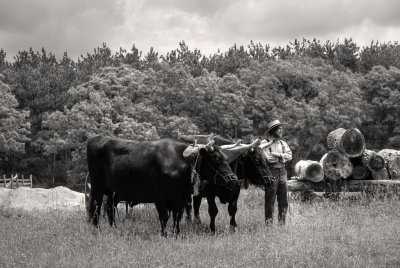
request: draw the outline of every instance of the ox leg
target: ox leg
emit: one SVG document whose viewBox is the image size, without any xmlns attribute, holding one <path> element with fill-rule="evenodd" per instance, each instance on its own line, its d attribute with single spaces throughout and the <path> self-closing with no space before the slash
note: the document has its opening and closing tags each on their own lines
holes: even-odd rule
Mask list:
<svg viewBox="0 0 400 268">
<path fill-rule="evenodd" d="M 91 223 L 95 226 L 98 226 L 99 222 L 99 218 L 102 204 L 103 195 L 102 191 L 94 191 L 94 189 L 93 188 L 91 194 L 90 192 L 89 216 L 89 220 L 93 222 Z"/>
<path fill-rule="evenodd" d="M 180 230 L 180 223 L 183 213 L 184 212 L 180 209 L 175 210 L 177 209 L 175 209 L 173 212 L 174 229 L 174 230 L 177 236 L 178 234 L 179 236 Z"/>
<path fill-rule="evenodd" d="M 188 221 L 191 221 L 191 217 L 192 205 L 192 196 L 190 195 L 186 204 L 185 209 L 186 213 L 186 217 Z"/>
<path fill-rule="evenodd" d="M 193 205 L 194 217 L 195 223 L 200 224 L 201 222 L 200 216 L 199 213 L 202 197 L 199 195 L 193 197 Z"/>
<path fill-rule="evenodd" d="M 235 217 L 237 210 L 237 202 L 236 200 L 231 202 L 228 205 L 228 211 L 231 218 L 230 221 L 230 226 L 234 228 L 237 226 L 236 219 L 235 221 Z"/>
<path fill-rule="evenodd" d="M 108 198 L 106 204 L 106 210 L 108 218 L 108 219 L 110 226 L 112 226 L 116 224 L 115 219 L 115 215 L 116 209 L 118 202 L 115 198 L 114 196 Z"/>
<path fill-rule="evenodd" d="M 102 203 L 102 207 L 103 209 L 102 214 L 103 218 L 106 218 L 107 212 L 107 202 L 109 198 L 108 195 L 103 195 Z"/>
<path fill-rule="evenodd" d="M 215 202 L 215 197 L 213 196 L 211 197 L 207 197 L 208 205 L 208 210 L 210 217 L 210 229 L 212 233 L 215 233 L 215 220 L 217 213 L 218 215 L 218 210 L 217 206 Z"/>
<path fill-rule="evenodd" d="M 125 218 L 128 218 L 129 210 L 129 203 L 127 202 L 125 202 L 125 207 L 126 211 Z"/>
<path fill-rule="evenodd" d="M 237 225 L 235 218 L 235 217 L 237 210 L 237 202 L 239 195 L 240 191 L 238 191 L 237 195 L 236 193 L 233 199 L 229 202 L 228 207 L 228 212 L 231 218 L 230 221 L 230 225 L 233 230 Z"/>
<path fill-rule="evenodd" d="M 163 236 L 167 236 L 167 234 L 165 230 L 166 226 L 169 216 L 168 210 L 166 206 L 162 204 L 158 203 L 155 204 L 159 215 L 159 218 L 161 226 L 161 235 Z"/>
</svg>

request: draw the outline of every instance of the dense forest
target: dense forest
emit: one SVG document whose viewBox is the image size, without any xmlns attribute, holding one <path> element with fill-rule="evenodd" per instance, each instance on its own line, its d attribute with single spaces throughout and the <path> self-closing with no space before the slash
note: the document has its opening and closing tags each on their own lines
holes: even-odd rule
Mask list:
<svg viewBox="0 0 400 268">
<path fill-rule="evenodd" d="M 162 56 L 152 48 L 145 54 L 133 45 L 130 51 L 122 49 L 113 53 L 106 43 L 74 61 L 66 52 L 60 60 L 44 49 L 40 51 L 19 51 L 12 62 L 6 61 L 6 51 L 0 49 L 0 175 L 13 173 L 32 174 L 34 187 L 49 187 L 61 185 L 80 190 L 86 175 L 85 145 L 88 138 L 101 133 L 136 140 L 149 140 L 186 134 L 220 133 L 247 140 L 256 137 L 263 137 L 268 121 L 277 118 L 287 123 L 284 135 L 294 153 L 293 165 L 299 159 L 319 159 L 326 151 L 326 137 L 329 132 L 339 127 L 358 127 L 364 134 L 368 148 L 400 148 L 400 45 L 396 42 L 373 42 L 368 46 L 360 48 L 351 38 L 334 43 L 302 39 L 291 42 L 285 47 L 274 47 L 252 42 L 247 46 L 233 46 L 226 51 L 206 56 L 197 49 L 190 49 L 185 42 L 180 42 L 178 48 Z"/>
</svg>

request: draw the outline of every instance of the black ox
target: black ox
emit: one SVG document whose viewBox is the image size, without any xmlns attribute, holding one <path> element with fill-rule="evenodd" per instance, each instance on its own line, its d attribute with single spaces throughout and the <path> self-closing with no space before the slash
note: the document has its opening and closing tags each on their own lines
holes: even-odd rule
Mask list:
<svg viewBox="0 0 400 268">
<path fill-rule="evenodd" d="M 195 135 L 193 136 L 181 136 L 180 139 L 187 142 L 194 139 L 204 143 L 212 137 L 216 144 L 220 145 L 222 150 L 229 157 L 228 161 L 232 169 L 242 183 L 247 187 L 249 183 L 264 189 L 266 184 L 273 182 L 274 178 L 271 173 L 268 166 L 267 161 L 261 149 L 271 144 L 260 144 L 259 140 L 247 145 L 236 143 L 235 145 L 232 139 L 218 135 L 213 137 L 209 135 Z M 224 185 L 206 184 L 200 192 L 199 196 L 193 196 L 193 208 L 195 221 L 200 222 L 199 212 L 202 198 L 205 197 L 208 203 L 208 210 L 210 217 L 210 230 L 215 233 L 215 218 L 218 213 L 218 209 L 215 201 L 217 196 L 222 204 L 228 203 L 228 212 L 230 216 L 230 226 L 234 229 L 237 225 L 235 217 L 237 210 L 237 203 L 241 188 L 237 188 L 232 194 Z M 190 220 L 191 214 L 191 201 L 190 199 L 186 209 L 187 216 Z"/>
<path fill-rule="evenodd" d="M 88 209 L 89 220 L 97 227 L 98 224 L 103 195 L 108 196 L 106 207 L 107 214 L 110 225 L 113 225 L 115 217 L 115 207 L 121 200 L 133 205 L 141 203 L 155 203 L 161 225 L 161 234 L 166 235 L 165 228 L 171 211 L 174 222 L 174 231 L 178 234 L 180 230 L 179 224 L 184 208 L 190 197 L 193 182 L 191 174 L 193 167 L 201 176 L 201 180 L 219 184 L 230 185 L 234 190 L 240 187 L 238 180 L 228 165 L 227 158 L 222 152 L 219 146 L 213 146 L 213 141 L 206 145 L 190 146 L 184 143 L 168 139 L 164 139 L 156 141 L 133 141 L 101 136 L 97 136 L 89 140 L 87 147 L 87 157 L 90 180 L 91 184 Z M 192 167 L 193 158 L 197 159 L 196 166 Z M 184 154 L 190 157 L 185 158 Z"/>
</svg>

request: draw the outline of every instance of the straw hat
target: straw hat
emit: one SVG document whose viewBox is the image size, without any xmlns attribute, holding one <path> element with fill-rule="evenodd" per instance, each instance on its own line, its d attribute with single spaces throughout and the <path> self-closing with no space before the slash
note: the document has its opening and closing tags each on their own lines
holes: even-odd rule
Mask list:
<svg viewBox="0 0 400 268">
<path fill-rule="evenodd" d="M 274 128 L 284 124 L 285 123 L 282 123 L 278 120 L 272 120 L 274 121 L 270 121 L 267 125 L 267 130 L 265 131 L 266 135 L 268 132 Z"/>
</svg>

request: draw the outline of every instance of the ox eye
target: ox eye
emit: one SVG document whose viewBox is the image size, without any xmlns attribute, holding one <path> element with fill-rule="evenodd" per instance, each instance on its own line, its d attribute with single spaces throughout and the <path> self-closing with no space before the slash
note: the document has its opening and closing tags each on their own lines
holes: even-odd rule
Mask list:
<svg viewBox="0 0 400 268">
<path fill-rule="evenodd" d="M 222 161 L 222 159 L 220 157 L 216 157 L 215 161 L 218 163 L 221 163 Z"/>
</svg>

